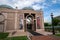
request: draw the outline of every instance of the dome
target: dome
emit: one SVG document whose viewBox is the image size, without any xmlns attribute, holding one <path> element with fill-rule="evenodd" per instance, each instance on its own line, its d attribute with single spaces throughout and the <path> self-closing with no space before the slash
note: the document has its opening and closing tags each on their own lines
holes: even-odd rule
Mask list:
<svg viewBox="0 0 60 40">
<path fill-rule="evenodd" d="M 31 7 L 25 7 L 23 8 L 21 9 L 23 10 L 35 10 Z"/>
<path fill-rule="evenodd" d="M 4 8 L 13 9 L 11 6 L 7 5 L 0 5 L 0 8 Z"/>
</svg>

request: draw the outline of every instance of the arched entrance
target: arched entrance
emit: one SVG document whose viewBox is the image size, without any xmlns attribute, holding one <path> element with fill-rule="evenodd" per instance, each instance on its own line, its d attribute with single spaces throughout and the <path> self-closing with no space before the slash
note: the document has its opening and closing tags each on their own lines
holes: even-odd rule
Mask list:
<svg viewBox="0 0 60 40">
<path fill-rule="evenodd" d="M 24 31 L 33 30 L 31 31 L 36 31 L 36 25 L 35 14 L 24 13 Z"/>
<path fill-rule="evenodd" d="M 33 16 L 31 15 L 27 15 L 26 18 L 26 22 L 27 32 L 29 30 L 33 30 L 33 25 L 34 21 L 33 20 Z"/>
</svg>

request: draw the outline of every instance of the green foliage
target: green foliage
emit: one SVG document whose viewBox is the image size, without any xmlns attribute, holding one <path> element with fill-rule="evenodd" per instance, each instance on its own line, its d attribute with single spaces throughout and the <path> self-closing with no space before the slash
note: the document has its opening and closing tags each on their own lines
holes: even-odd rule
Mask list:
<svg viewBox="0 0 60 40">
<path fill-rule="evenodd" d="M 60 21 L 59 19 L 54 18 L 53 21 L 53 25 L 55 26 L 59 25 Z"/>
<path fill-rule="evenodd" d="M 9 33 L 2 33 L 1 31 L 0 35 L 0 39 L 3 39 L 7 37 Z"/>
<path fill-rule="evenodd" d="M 60 32 L 60 26 L 58 27 L 59 26 L 54 26 L 55 32 L 56 33 L 57 33 Z M 45 27 L 45 31 L 52 32 L 52 27 Z M 57 32 L 57 31 L 58 31 L 59 32 Z"/>
<path fill-rule="evenodd" d="M 60 37 L 60 34 L 55 34 L 55 35 Z"/>
<path fill-rule="evenodd" d="M 48 23 L 44 23 L 44 26 L 50 26 L 52 25 Z"/>
</svg>

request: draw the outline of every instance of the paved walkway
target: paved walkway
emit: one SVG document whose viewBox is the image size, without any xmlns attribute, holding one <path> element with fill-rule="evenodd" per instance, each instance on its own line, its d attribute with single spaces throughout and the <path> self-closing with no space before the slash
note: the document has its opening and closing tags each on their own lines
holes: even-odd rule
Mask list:
<svg viewBox="0 0 60 40">
<path fill-rule="evenodd" d="M 41 29 L 37 29 L 37 31 L 35 32 L 45 35 L 52 35 L 52 32 L 48 32 Z"/>
<path fill-rule="evenodd" d="M 38 33 L 38 32 L 31 32 L 32 33 L 32 35 L 30 35 L 31 37 L 30 37 L 31 40 L 60 40 L 60 38 L 57 37 L 54 37 L 54 36 L 46 36 Z M 21 31 L 18 30 L 18 31 L 10 31 L 10 34 L 9 37 L 13 37 L 13 36 L 22 36 L 23 35 L 24 36 L 25 35 L 26 36 L 27 34 L 22 29 Z M 47 34 L 42 32 L 43 34 Z M 14 33 L 16 33 L 14 34 Z M 30 34 L 28 33 L 28 34 Z M 40 32 L 40 31 L 39 31 Z M 29 36 L 29 35 L 28 35 Z M 33 35 L 33 36 L 32 36 Z"/>
<path fill-rule="evenodd" d="M 60 40 L 60 38 L 51 36 L 33 36 L 32 35 L 31 40 Z"/>
<path fill-rule="evenodd" d="M 29 30 L 28 32 L 32 34 L 34 36 L 40 36 L 43 35 L 34 31 Z"/>
<path fill-rule="evenodd" d="M 27 31 L 33 35 L 32 37 L 31 34 L 29 40 L 60 40 L 60 38 L 59 37 L 51 36 L 48 35 L 48 36 L 35 32 L 31 30 L 32 31 Z"/>
</svg>

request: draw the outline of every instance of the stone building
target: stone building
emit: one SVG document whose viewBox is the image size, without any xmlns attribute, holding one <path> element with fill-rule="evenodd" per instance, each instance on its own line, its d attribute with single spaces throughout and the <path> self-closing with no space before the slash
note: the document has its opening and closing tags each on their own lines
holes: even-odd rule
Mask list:
<svg viewBox="0 0 60 40">
<path fill-rule="evenodd" d="M 12 9 L 10 6 L 10 8 L 6 6 L 7 7 L 1 7 L 0 10 L 0 32 L 3 32 L 4 30 L 4 32 L 13 30 L 17 31 L 15 30 L 19 30 L 23 32 L 25 32 L 29 30 L 27 29 L 35 31 L 41 30 L 44 30 L 44 26 L 43 13 L 41 10 L 39 12 L 34 10 L 29 9 L 31 10 L 28 9 L 24 10 L 20 9 L 22 10 L 16 9 Z"/>
</svg>

